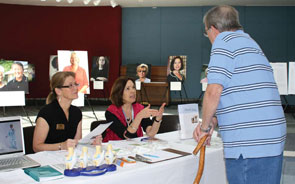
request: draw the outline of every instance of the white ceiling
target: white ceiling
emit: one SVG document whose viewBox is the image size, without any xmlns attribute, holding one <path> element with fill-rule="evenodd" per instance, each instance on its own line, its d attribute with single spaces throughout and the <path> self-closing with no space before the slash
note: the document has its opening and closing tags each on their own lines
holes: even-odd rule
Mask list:
<svg viewBox="0 0 295 184">
<path fill-rule="evenodd" d="M 240 6 L 295 6 L 295 0 L 113 0 L 122 7 L 165 7 L 188 6 L 208 6 L 225 4 L 229 5 Z M 40 0 L 0 0 L 0 3 L 9 4 L 29 5 L 44 6 L 94 6 L 93 2 L 94 0 L 90 0 L 90 4 L 86 5 L 82 2 L 85 0 L 73 0 L 73 3 L 69 4 L 67 0 L 61 0 L 61 2 L 56 2 L 56 0 L 47 0 L 43 2 Z M 110 6 L 110 0 L 101 0 L 99 6 Z"/>
</svg>

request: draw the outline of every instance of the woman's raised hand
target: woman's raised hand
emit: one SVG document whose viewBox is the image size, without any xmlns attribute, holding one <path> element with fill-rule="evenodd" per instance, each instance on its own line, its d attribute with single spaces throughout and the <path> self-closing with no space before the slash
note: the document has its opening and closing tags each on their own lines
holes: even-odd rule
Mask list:
<svg viewBox="0 0 295 184">
<path fill-rule="evenodd" d="M 159 111 L 155 109 L 151 109 L 150 107 L 150 103 L 148 106 L 139 112 L 140 116 L 143 118 L 147 118 L 157 116 L 159 113 Z"/>
<path fill-rule="evenodd" d="M 163 103 L 159 109 L 158 114 L 157 116 L 156 114 L 156 120 L 158 121 L 162 120 L 162 118 L 164 111 L 166 103 Z"/>
</svg>

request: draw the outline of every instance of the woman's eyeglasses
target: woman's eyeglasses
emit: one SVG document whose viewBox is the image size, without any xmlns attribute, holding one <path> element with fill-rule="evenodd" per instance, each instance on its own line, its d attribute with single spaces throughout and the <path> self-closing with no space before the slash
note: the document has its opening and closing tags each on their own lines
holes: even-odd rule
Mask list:
<svg viewBox="0 0 295 184">
<path fill-rule="evenodd" d="M 146 73 L 146 70 L 140 70 L 137 72 L 142 73 Z"/>
<path fill-rule="evenodd" d="M 74 87 L 78 87 L 81 85 L 77 83 L 75 83 L 73 84 L 61 86 L 58 86 L 58 88 L 68 88 L 73 89 Z"/>
</svg>

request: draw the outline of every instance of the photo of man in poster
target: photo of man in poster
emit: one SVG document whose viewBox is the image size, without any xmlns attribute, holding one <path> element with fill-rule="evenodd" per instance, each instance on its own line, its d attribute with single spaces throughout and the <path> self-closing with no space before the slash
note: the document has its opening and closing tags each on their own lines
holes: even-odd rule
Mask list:
<svg viewBox="0 0 295 184">
<path fill-rule="evenodd" d="M 5 91 L 25 91 L 26 94 L 30 93 L 29 92 L 28 83 L 28 79 L 24 74 L 24 66 L 22 62 L 16 61 L 11 65 L 11 71 L 13 72 L 14 76 L 14 78 L 8 82 L 6 86 L 4 88 Z"/>
</svg>

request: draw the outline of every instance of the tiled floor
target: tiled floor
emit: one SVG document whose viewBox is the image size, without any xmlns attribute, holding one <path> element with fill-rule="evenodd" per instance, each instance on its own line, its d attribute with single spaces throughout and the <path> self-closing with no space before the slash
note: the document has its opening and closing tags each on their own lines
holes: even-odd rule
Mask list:
<svg viewBox="0 0 295 184">
<path fill-rule="evenodd" d="M 282 179 L 281 180 L 281 184 L 294 184 L 295 178 L 295 120 L 290 113 L 286 113 L 287 127 L 287 137 L 284 154 L 283 171 Z M 41 107 L 36 105 L 34 106 L 27 106 L 23 108 L 21 107 L 8 107 L 0 109 L 0 117 L 7 116 L 22 116 L 23 122 L 23 126 L 31 126 L 30 119 L 34 125 L 37 114 Z M 88 134 L 90 130 L 90 126 L 91 122 L 96 121 L 96 119 L 101 120 L 105 119 L 104 112 L 107 106 L 103 105 L 97 106 L 92 106 L 95 112 L 95 116 L 92 109 L 88 106 L 81 108 L 83 115 L 83 135 Z M 165 108 L 165 114 L 177 114 L 177 106 L 170 106 Z M 157 108 L 156 106 L 151 108 Z"/>
</svg>

